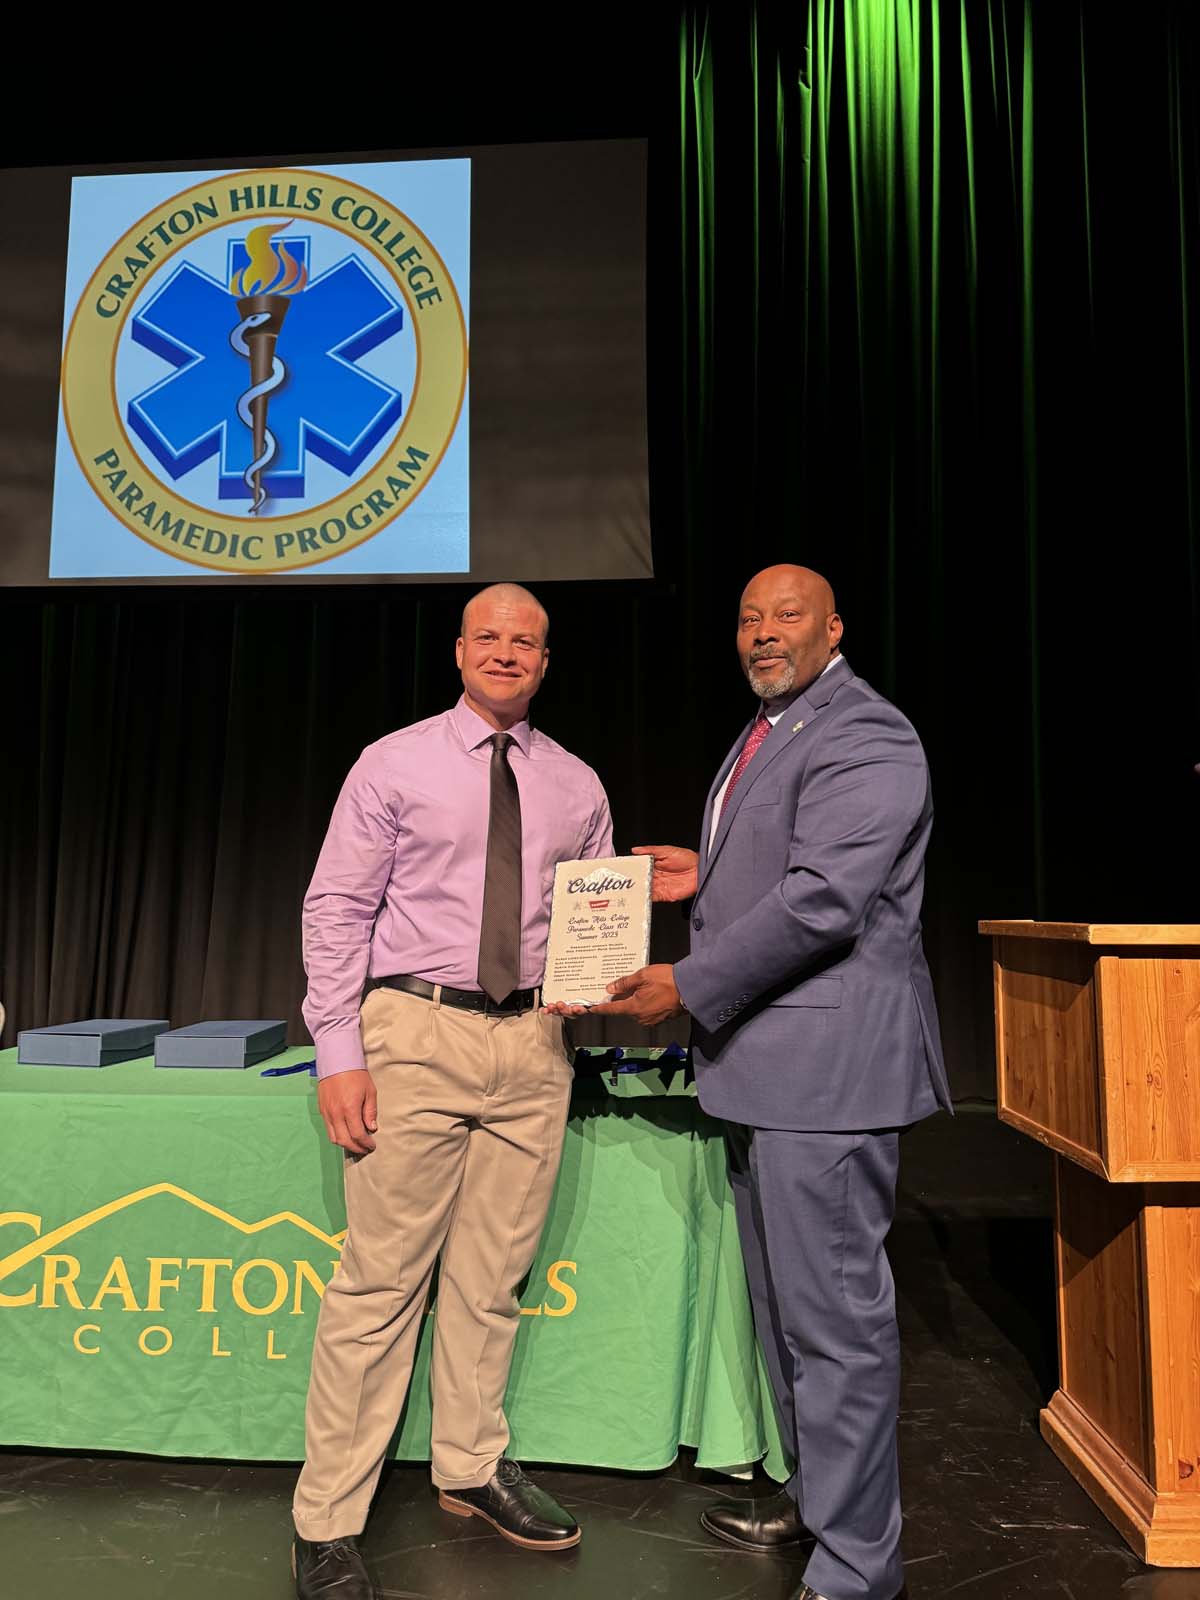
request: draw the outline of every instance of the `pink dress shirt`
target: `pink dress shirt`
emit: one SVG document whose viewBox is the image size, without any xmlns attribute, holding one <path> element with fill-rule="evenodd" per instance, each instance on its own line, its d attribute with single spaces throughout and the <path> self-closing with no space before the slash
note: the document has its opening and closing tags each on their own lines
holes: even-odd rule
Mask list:
<svg viewBox="0 0 1200 1600">
<path fill-rule="evenodd" d="M 364 1067 L 358 1012 L 366 977 L 406 974 L 464 989 L 476 989 L 490 797 L 491 727 L 460 699 L 454 709 L 397 731 L 368 747 L 351 770 L 340 793 L 303 906 L 303 949 L 308 988 L 302 1014 L 316 1044 L 318 1076 Z M 607 797 L 594 771 L 524 720 L 513 727 L 509 758 L 521 797 L 523 890 L 520 987 L 535 987 L 543 977 L 554 867 L 559 860 L 611 856 L 612 832 Z"/>
</svg>

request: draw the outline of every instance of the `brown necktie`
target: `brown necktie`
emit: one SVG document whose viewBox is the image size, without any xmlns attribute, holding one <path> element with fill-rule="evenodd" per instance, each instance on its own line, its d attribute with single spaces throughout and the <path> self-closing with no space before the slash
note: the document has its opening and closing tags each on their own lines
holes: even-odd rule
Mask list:
<svg viewBox="0 0 1200 1600">
<path fill-rule="evenodd" d="M 522 838 L 519 790 L 507 756 L 513 737 L 504 731 L 491 735 L 490 805 L 478 971 L 480 987 L 497 1004 L 518 987 L 520 975 Z"/>
</svg>

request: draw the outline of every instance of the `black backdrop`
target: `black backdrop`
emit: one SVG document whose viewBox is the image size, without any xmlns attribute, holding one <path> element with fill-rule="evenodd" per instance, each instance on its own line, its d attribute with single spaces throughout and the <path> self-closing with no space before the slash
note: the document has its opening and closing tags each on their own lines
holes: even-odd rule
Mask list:
<svg viewBox="0 0 1200 1600">
<path fill-rule="evenodd" d="M 651 499 L 657 578 L 641 584 L 552 585 L 552 669 L 536 711 L 542 724 L 601 770 L 614 805 L 618 843 L 693 839 L 710 774 L 750 709 L 732 651 L 734 609 L 745 577 L 777 558 L 808 561 L 836 583 L 851 663 L 912 716 L 929 749 L 938 810 L 925 921 L 956 1093 L 991 1093 L 990 969 L 979 916 L 1199 920 L 1200 602 L 1195 425 L 1198 208 L 1193 10 L 1147 4 L 1113 29 L 1111 7 L 994 0 L 729 4 L 604 8 L 568 24 L 553 11 L 481 35 L 472 67 L 398 55 L 404 92 L 328 92 L 312 70 L 291 69 L 292 138 L 314 153 L 512 139 L 646 136 L 650 139 L 649 312 Z M 0 597 L 0 993 L 15 1028 L 85 1014 L 288 1015 L 299 1039 L 298 906 L 338 783 L 363 743 L 450 702 L 461 585 L 419 588 L 4 592 Z M 54 149 L 8 134 L 12 162 L 245 157 L 241 103 L 217 85 L 178 122 L 113 121 L 101 147 L 70 92 Z M 661 955 L 676 953 L 684 925 L 664 918 Z"/>
</svg>

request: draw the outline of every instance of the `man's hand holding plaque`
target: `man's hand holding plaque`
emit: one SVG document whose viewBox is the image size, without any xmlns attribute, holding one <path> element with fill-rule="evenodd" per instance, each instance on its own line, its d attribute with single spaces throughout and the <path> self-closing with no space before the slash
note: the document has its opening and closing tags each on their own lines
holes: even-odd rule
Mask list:
<svg viewBox="0 0 1200 1600">
<path fill-rule="evenodd" d="M 612 1000 L 590 1006 L 588 1014 L 625 1016 L 641 1026 L 649 1027 L 683 1014 L 685 1009 L 674 981 L 673 968 L 669 963 L 646 966 L 608 985 Z"/>
<path fill-rule="evenodd" d="M 649 856 L 653 862 L 652 899 L 656 904 L 678 902 L 692 897 L 696 892 L 698 884 L 698 854 L 684 846 L 633 846 L 634 856 Z"/>
</svg>

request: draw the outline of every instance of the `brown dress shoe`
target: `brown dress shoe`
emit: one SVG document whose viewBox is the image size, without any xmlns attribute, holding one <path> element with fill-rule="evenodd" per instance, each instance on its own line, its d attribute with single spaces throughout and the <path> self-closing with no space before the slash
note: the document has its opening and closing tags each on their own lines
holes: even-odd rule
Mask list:
<svg viewBox="0 0 1200 1600">
<path fill-rule="evenodd" d="M 482 1487 L 439 1491 L 439 1505 L 445 1510 L 462 1517 L 476 1516 L 482 1518 L 511 1543 L 527 1549 L 548 1550 L 571 1548 L 580 1542 L 581 1530 L 569 1513 L 550 1496 L 527 1478 L 518 1463 L 506 1457 L 501 1459 L 491 1480 Z"/>
</svg>

